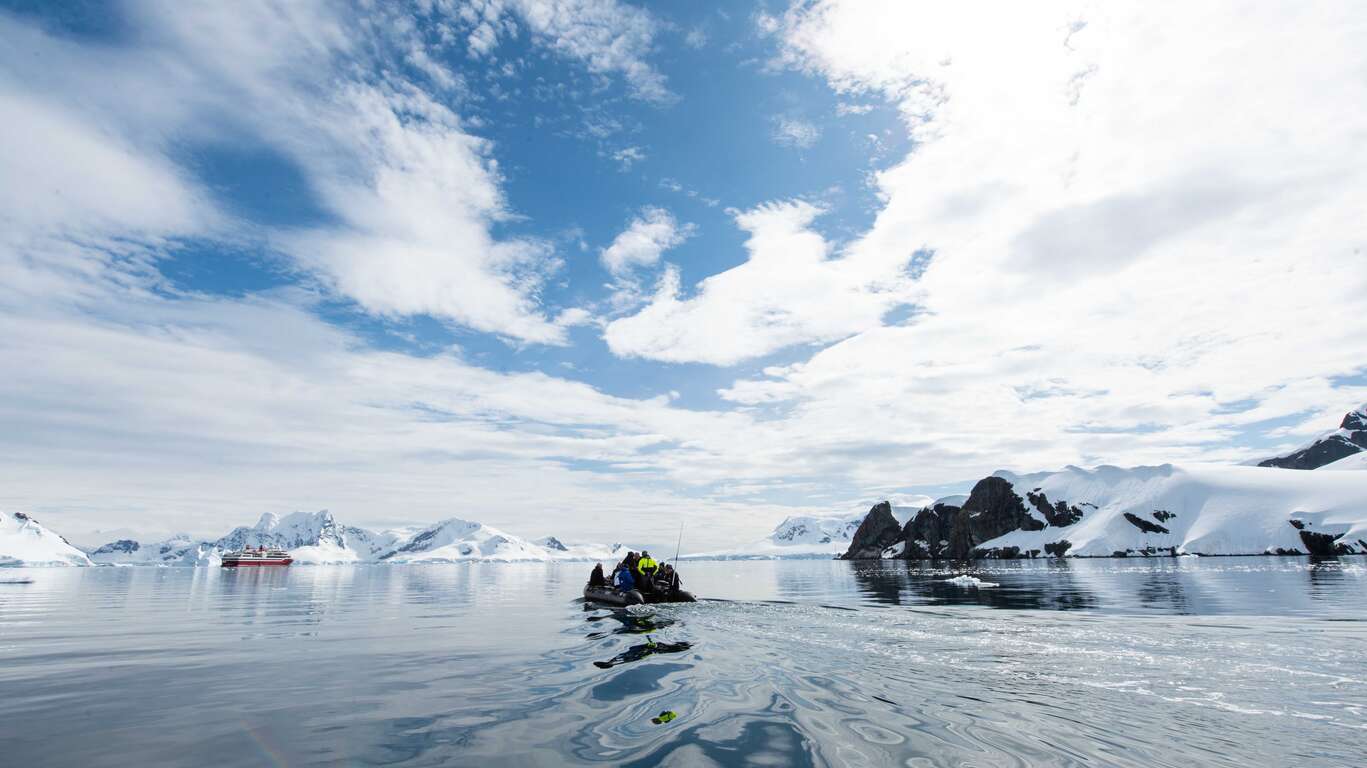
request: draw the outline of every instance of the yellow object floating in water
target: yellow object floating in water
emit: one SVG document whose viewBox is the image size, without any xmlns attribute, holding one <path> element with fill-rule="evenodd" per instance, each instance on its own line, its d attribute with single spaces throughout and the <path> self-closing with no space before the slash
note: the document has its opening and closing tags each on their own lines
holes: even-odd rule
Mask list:
<svg viewBox="0 0 1367 768">
<path fill-rule="evenodd" d="M 651 719 L 651 722 L 655 724 L 662 724 L 667 723 L 675 719 L 677 716 L 675 712 L 666 710 Z"/>
</svg>

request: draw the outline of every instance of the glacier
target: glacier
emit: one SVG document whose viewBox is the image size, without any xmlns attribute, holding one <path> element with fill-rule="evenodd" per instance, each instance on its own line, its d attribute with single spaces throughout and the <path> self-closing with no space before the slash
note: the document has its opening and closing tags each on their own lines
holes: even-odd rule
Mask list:
<svg viewBox="0 0 1367 768">
<path fill-rule="evenodd" d="M 93 564 L 89 557 L 62 537 L 48 529 L 25 513 L 7 513 L 0 510 L 0 567 L 35 566 L 87 566 Z"/>
</svg>

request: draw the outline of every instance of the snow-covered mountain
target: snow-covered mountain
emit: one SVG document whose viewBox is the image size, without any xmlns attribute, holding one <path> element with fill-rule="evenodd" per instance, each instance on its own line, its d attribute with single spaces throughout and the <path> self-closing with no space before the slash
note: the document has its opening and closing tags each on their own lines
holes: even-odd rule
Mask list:
<svg viewBox="0 0 1367 768">
<path fill-rule="evenodd" d="M 850 538 L 863 519 L 863 514 L 822 517 L 818 516 L 795 516 L 784 519 L 768 537 L 739 548 L 685 555 L 682 559 L 696 560 L 765 559 L 830 559 L 845 551 L 849 545 Z"/>
<path fill-rule="evenodd" d="M 712 552 L 690 554 L 680 559 L 704 560 L 761 559 L 832 559 L 844 553 L 849 547 L 853 536 L 865 517 L 865 513 L 828 516 L 794 516 L 786 518 L 765 538 L 742 547 Z M 904 522 L 915 514 L 920 505 L 914 506 L 889 506 L 894 519 Z M 926 503 L 930 497 L 919 496 L 898 500 Z"/>
<path fill-rule="evenodd" d="M 969 496 L 957 505 L 947 500 L 922 510 L 900 529 L 875 508 L 848 551 L 852 557 L 944 558 L 981 557 L 1287 554 L 1367 554 L 1367 483 L 1354 472 L 1287 472 L 1260 466 L 1163 466 L 1127 468 L 1104 466 L 1090 470 L 1070 467 L 1060 472 L 1020 475 L 1001 471 L 977 483 Z"/>
<path fill-rule="evenodd" d="M 0 510 L 0 567 L 11 566 L 79 566 L 92 565 L 86 554 L 24 513 L 7 513 Z"/>
<path fill-rule="evenodd" d="M 1338 429 L 1325 433 L 1306 445 L 1284 456 L 1274 457 L 1258 462 L 1258 466 L 1308 470 L 1318 469 L 1338 462 L 1347 457 L 1363 454 L 1367 449 L 1367 405 L 1364 405 L 1344 416 Z"/>
<path fill-rule="evenodd" d="M 510 561 L 597 560 L 606 562 L 618 560 L 625 551 L 621 544 L 610 547 L 579 544 L 567 544 L 554 537 L 545 537 L 534 542 L 525 540 L 481 523 L 452 518 L 420 530 L 409 539 L 378 558 L 384 562 L 397 563 L 481 561 Z"/>
<path fill-rule="evenodd" d="M 145 544 L 132 539 L 122 539 L 103 545 L 89 552 L 89 556 L 96 564 L 142 565 L 217 565 L 219 561 L 219 551 L 212 543 L 194 540 L 187 534 L 177 534 L 165 540 Z"/>
<path fill-rule="evenodd" d="M 314 513 L 297 512 L 282 517 L 266 512 L 254 526 L 240 526 L 216 540 L 196 540 L 182 533 L 163 541 L 146 543 L 124 538 L 91 550 L 90 557 L 95 564 L 185 566 L 220 564 L 222 553 L 247 547 L 268 547 L 288 550 L 298 564 L 455 562 L 460 561 L 589 561 L 616 562 L 627 551 L 620 543 L 611 546 L 562 541 L 551 535 L 531 542 L 476 522 L 452 519 L 428 526 L 378 531 L 344 525 L 326 510 Z"/>
<path fill-rule="evenodd" d="M 214 546 L 221 551 L 231 551 L 248 547 L 271 547 L 289 550 L 297 563 L 338 563 L 372 561 L 394 550 L 406 537 L 404 531 L 390 531 L 378 532 L 338 523 L 328 510 L 314 513 L 298 512 L 281 517 L 269 512 L 264 514 L 255 526 L 237 528 L 215 542 Z"/>
</svg>

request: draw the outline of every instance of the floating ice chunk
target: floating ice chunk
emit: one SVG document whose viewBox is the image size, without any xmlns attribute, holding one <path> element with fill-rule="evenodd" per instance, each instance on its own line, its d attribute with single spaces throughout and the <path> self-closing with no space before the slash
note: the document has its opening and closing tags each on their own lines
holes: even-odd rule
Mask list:
<svg viewBox="0 0 1367 768">
<path fill-rule="evenodd" d="M 943 583 L 951 584 L 963 588 L 979 589 L 980 588 L 991 588 L 999 586 L 997 583 L 987 582 L 972 576 L 966 575 L 961 575 L 955 577 L 943 580 Z"/>
</svg>

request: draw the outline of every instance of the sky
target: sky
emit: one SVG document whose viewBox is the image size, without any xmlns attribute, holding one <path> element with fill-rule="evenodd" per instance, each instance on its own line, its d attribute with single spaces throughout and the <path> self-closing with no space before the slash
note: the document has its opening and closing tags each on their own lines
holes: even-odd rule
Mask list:
<svg viewBox="0 0 1367 768">
<path fill-rule="evenodd" d="M 959 492 L 998 468 L 1027 472 L 1073 465 L 1241 462 L 1304 444 L 1367 398 L 1367 6 L 1361 3 L 1057 2 L 984 4 L 856 1 L 631 3 L 614 0 L 417 0 L 413 2 L 0 2 L 0 509 L 29 512 L 70 536 L 108 530 L 216 535 L 268 512 L 328 509 L 348 524 L 386 527 L 461 516 L 521 535 L 596 541 L 670 542 L 684 520 L 691 550 L 715 549 L 760 538 L 789 514 L 853 514 L 879 500 Z"/>
</svg>

